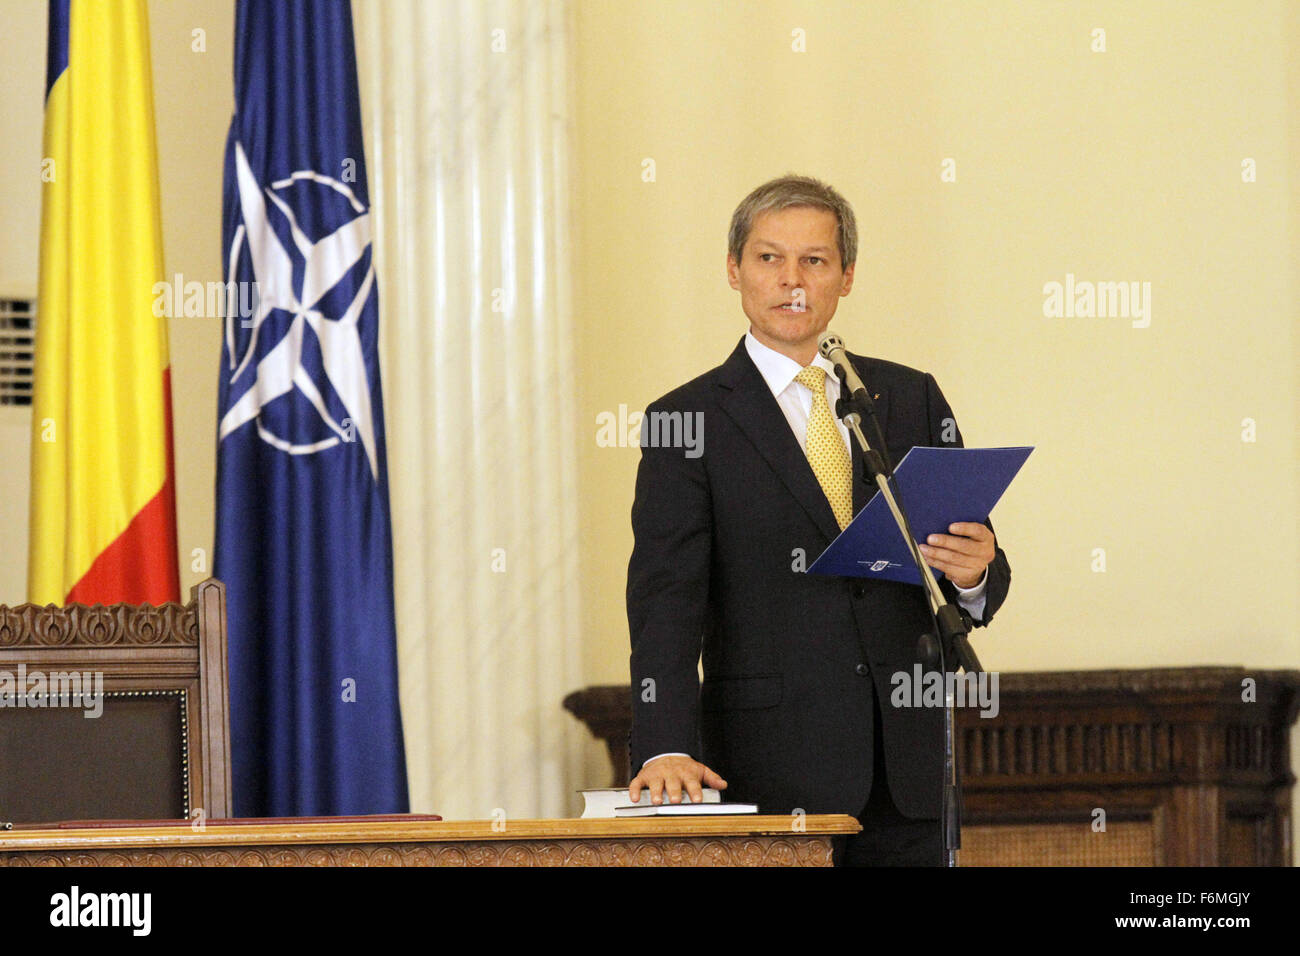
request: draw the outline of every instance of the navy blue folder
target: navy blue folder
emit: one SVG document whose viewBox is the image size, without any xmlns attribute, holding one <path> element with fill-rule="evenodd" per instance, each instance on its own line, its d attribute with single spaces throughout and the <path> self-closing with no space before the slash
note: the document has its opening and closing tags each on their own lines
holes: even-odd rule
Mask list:
<svg viewBox="0 0 1300 956">
<path fill-rule="evenodd" d="M 896 466 L 894 480 L 900 500 L 920 543 L 933 533 L 948 534 L 951 522 L 984 522 L 1031 452 L 1032 446 L 999 448 L 947 448 L 913 447 Z M 808 569 L 808 573 L 841 576 L 868 577 L 921 585 L 921 577 L 885 501 L 878 490 L 869 502 Z M 936 580 L 944 576 L 934 569 Z"/>
</svg>

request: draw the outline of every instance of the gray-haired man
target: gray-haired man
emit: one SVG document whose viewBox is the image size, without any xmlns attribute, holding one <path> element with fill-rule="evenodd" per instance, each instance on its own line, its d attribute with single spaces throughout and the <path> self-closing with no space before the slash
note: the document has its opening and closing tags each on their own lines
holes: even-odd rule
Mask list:
<svg viewBox="0 0 1300 956">
<path fill-rule="evenodd" d="M 892 582 L 806 575 L 797 555 L 815 558 L 873 493 L 858 450 L 833 412 L 840 383 L 816 344 L 853 282 L 857 237 L 852 208 L 834 189 L 808 177 L 785 176 L 754 189 L 733 214 L 727 262 L 728 282 L 739 291 L 750 329 L 725 363 L 651 403 L 646 416 L 657 412 L 702 414 L 708 429 L 702 455 L 643 444 L 632 515 L 635 543 L 627 582 L 633 704 L 631 797 L 648 787 L 655 801 L 699 800 L 701 785 L 727 789 L 728 798 L 756 802 L 764 812 L 848 813 L 857 816 L 865 829 L 837 849 L 838 862 L 850 864 L 939 864 L 942 714 L 938 708 L 895 708 L 890 702 L 891 674 L 913 671 L 918 636 L 931 627 L 922 589 Z M 873 395 L 890 456 L 895 462 L 916 445 L 961 445 L 950 409 L 932 375 L 878 359 L 851 357 Z M 1007 595 L 1011 570 L 988 525 L 961 522 L 923 547 L 927 562 L 946 574 L 941 586 L 977 625 L 986 625 Z"/>
</svg>

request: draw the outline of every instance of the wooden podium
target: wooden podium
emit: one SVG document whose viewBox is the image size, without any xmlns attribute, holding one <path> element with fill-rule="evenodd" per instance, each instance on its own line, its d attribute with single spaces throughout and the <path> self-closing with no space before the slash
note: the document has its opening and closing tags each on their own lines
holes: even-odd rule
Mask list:
<svg viewBox="0 0 1300 956">
<path fill-rule="evenodd" d="M 831 866 L 831 837 L 855 833 L 861 828 L 853 817 L 836 815 L 786 816 L 731 815 L 686 817 L 477 821 L 329 819 L 269 821 L 220 821 L 198 831 L 184 821 L 171 825 L 37 829 L 0 832 L 0 866 L 746 866 Z"/>
</svg>

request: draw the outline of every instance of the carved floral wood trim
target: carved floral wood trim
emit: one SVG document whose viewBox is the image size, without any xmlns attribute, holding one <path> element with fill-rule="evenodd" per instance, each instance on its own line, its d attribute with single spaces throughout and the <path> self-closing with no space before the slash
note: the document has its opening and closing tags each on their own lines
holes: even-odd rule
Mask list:
<svg viewBox="0 0 1300 956">
<path fill-rule="evenodd" d="M 198 646 L 199 628 L 195 606 L 170 603 L 162 605 L 91 605 L 72 604 L 64 607 L 25 604 L 12 607 L 0 605 L 0 648 L 83 648 L 117 646 Z"/>
<path fill-rule="evenodd" d="M 512 866 L 708 866 L 831 866 L 830 836 L 799 836 L 771 836 L 530 841 L 501 840 L 477 842 L 251 846 L 247 847 L 190 847 L 0 853 L 0 866 L 152 866 L 355 866 L 359 867 L 462 866 L 487 867 Z"/>
</svg>

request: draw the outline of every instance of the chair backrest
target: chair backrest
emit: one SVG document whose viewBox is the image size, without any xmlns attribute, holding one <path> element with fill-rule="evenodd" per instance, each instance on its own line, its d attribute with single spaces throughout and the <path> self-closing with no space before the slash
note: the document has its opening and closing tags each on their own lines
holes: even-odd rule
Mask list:
<svg viewBox="0 0 1300 956">
<path fill-rule="evenodd" d="M 215 578 L 194 587 L 189 605 L 0 606 L 0 820 L 22 824 L 81 819 L 214 819 L 231 815 L 225 590 Z"/>
</svg>

